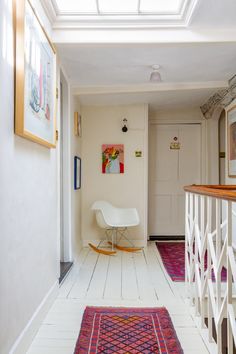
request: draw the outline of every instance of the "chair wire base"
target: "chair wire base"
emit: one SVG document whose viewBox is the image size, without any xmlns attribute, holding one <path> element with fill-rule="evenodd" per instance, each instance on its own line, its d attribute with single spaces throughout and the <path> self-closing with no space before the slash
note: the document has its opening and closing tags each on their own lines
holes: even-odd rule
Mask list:
<svg viewBox="0 0 236 354">
<path fill-rule="evenodd" d="M 123 237 L 133 248 L 134 246 L 133 242 L 129 239 L 127 235 L 128 233 L 129 232 L 127 227 L 121 228 L 114 228 L 116 227 L 110 229 L 106 229 L 105 233 L 107 241 L 109 242 L 110 241 L 112 245 L 112 250 L 114 250 L 114 245 L 119 245 L 120 242 Z"/>
</svg>

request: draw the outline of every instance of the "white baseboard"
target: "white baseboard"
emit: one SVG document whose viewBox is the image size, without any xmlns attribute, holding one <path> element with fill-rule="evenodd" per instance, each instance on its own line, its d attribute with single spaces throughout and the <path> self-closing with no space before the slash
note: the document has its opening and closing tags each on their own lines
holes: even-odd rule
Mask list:
<svg viewBox="0 0 236 354">
<path fill-rule="evenodd" d="M 90 243 L 97 247 L 99 244 L 100 242 L 100 246 L 106 248 L 104 247 L 108 247 L 107 246 L 105 239 L 102 244 L 101 241 L 102 240 L 94 239 L 92 240 L 83 240 L 83 247 L 88 247 L 89 242 Z M 135 240 L 131 240 L 135 247 L 146 247 L 147 243 L 145 240 L 137 239 Z M 126 247 L 132 246 L 125 240 L 123 238 L 119 243 L 119 245 Z"/>
<path fill-rule="evenodd" d="M 50 289 L 36 310 L 28 323 L 19 336 L 10 350 L 9 354 L 24 354 L 26 353 L 38 330 L 47 313 L 58 294 L 59 285 L 57 280 Z"/>
</svg>

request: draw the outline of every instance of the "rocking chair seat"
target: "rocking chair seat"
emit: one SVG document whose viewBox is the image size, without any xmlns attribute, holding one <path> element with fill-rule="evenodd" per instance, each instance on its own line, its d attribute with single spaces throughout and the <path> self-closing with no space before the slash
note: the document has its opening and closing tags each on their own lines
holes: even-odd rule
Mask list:
<svg viewBox="0 0 236 354">
<path fill-rule="evenodd" d="M 108 229 L 115 228 L 126 228 L 136 226 L 140 224 L 139 216 L 136 208 L 118 208 L 114 206 L 108 202 L 104 201 L 96 201 L 92 206 L 92 208 L 95 212 L 96 218 L 98 225 L 102 228 Z"/>
</svg>

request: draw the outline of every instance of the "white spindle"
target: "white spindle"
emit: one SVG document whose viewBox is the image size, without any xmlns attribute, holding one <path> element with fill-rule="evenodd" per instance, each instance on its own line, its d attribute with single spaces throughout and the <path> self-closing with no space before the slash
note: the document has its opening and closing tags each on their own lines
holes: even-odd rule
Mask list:
<svg viewBox="0 0 236 354">
<path fill-rule="evenodd" d="M 220 199 L 216 199 L 216 262 L 217 268 L 215 269 L 214 270 L 216 282 L 216 313 L 218 314 L 220 313 L 221 305 L 221 270 L 218 263 L 220 259 L 221 249 L 221 201 Z M 217 343 L 218 353 L 221 353 L 222 349 L 222 337 L 221 326 L 221 322 L 220 320 L 217 324 L 216 322 Z"/>
<path fill-rule="evenodd" d="M 194 268 L 198 270 L 196 271 L 195 272 L 195 314 L 196 316 L 199 315 L 199 301 L 198 282 L 198 273 L 196 272 L 199 272 L 199 255 L 198 240 L 199 220 L 199 197 L 196 193 L 194 196 L 194 234 L 195 238 L 194 249 L 194 260 L 195 266 Z"/>
<path fill-rule="evenodd" d="M 227 338 L 228 354 L 233 354 L 233 340 L 232 331 L 229 314 L 230 312 L 230 306 L 232 306 L 232 273 L 229 255 L 227 258 L 227 296 L 228 294 L 227 303 L 228 307 L 227 312 L 228 312 L 227 321 Z M 231 201 L 227 201 L 227 250 L 231 249 L 232 245 L 232 203 Z"/>
<path fill-rule="evenodd" d="M 205 280 L 204 271 L 205 271 L 204 267 L 205 247 L 205 241 L 206 237 L 205 232 L 205 197 L 201 195 L 200 200 L 201 200 L 200 205 L 200 227 L 201 241 L 200 260 L 200 264 L 201 284 L 200 305 L 201 309 L 201 327 L 203 328 L 205 324 L 205 302 L 204 283 L 204 278 Z"/>
<path fill-rule="evenodd" d="M 189 237 L 190 237 L 189 232 L 189 193 L 187 192 L 185 196 L 185 290 L 187 295 L 189 296 L 189 287 L 190 281 L 188 277 L 189 265 L 188 253 Z"/>
<path fill-rule="evenodd" d="M 208 286 L 208 336 L 209 342 L 212 342 L 213 340 L 213 332 L 212 321 L 213 315 L 212 306 L 210 298 L 210 290 Z M 208 231 L 207 229 L 208 235 L 211 233 L 212 227 L 212 199 L 213 198 L 209 197 L 207 199 L 207 213 Z M 206 276 L 208 280 L 207 281 L 211 280 L 211 255 L 210 250 L 209 243 L 207 240 L 207 272 Z"/>
<path fill-rule="evenodd" d="M 190 279 L 189 278 L 190 285 L 190 289 L 189 287 L 190 293 L 190 301 L 193 305 L 194 301 L 193 300 L 195 291 L 191 284 L 193 284 L 194 274 L 194 256 L 193 252 L 194 234 L 194 196 L 191 192 L 190 194 L 189 203 L 189 226 L 190 230 L 189 241 L 189 249 L 188 247 L 189 255 L 189 265 L 190 263 L 189 271 Z"/>
</svg>

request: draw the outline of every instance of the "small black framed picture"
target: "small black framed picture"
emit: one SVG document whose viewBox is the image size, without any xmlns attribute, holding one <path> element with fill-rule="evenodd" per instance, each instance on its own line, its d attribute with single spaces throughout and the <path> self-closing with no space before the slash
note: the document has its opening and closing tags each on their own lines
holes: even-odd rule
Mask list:
<svg viewBox="0 0 236 354">
<path fill-rule="evenodd" d="M 77 190 L 81 188 L 81 158 L 77 156 L 75 156 L 74 159 L 74 190 Z"/>
</svg>

